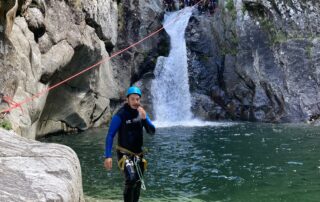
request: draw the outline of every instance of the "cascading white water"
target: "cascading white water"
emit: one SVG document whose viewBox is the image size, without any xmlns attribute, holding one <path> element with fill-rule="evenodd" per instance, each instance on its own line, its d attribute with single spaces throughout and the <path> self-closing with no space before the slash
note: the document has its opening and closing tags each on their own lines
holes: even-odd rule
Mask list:
<svg viewBox="0 0 320 202">
<path fill-rule="evenodd" d="M 178 122 L 189 121 L 192 119 L 191 104 L 191 98 L 189 90 L 188 75 L 187 52 L 185 38 L 185 30 L 188 24 L 189 19 L 192 13 L 192 7 L 188 7 L 177 12 L 167 13 L 165 16 L 164 23 L 165 31 L 169 34 L 171 45 L 170 52 L 168 57 L 160 57 L 158 58 L 155 70 L 155 79 L 152 81 L 151 90 L 153 97 L 153 105 L 155 113 L 155 118 L 157 122 Z"/>
</svg>

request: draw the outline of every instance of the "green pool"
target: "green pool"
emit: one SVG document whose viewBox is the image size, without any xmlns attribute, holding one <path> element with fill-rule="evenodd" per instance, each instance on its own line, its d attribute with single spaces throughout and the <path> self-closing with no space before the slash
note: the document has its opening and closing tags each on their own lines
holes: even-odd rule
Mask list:
<svg viewBox="0 0 320 202">
<path fill-rule="evenodd" d="M 149 152 L 146 156 L 149 164 L 149 168 L 145 175 L 147 190 L 142 192 L 140 202 L 159 201 L 241 201 L 245 202 L 270 201 L 320 201 L 320 127 L 312 127 L 307 125 L 279 124 L 236 123 L 202 127 L 180 127 L 158 128 L 155 136 L 145 135 L 144 144 Z M 75 150 L 80 160 L 82 169 L 84 193 L 88 198 L 100 200 L 122 200 L 122 192 L 123 178 L 117 167 L 114 159 L 113 171 L 104 171 L 103 164 L 104 140 L 107 129 L 94 129 L 77 135 L 68 135 L 52 136 L 41 141 L 61 143 L 67 145 Z"/>
</svg>

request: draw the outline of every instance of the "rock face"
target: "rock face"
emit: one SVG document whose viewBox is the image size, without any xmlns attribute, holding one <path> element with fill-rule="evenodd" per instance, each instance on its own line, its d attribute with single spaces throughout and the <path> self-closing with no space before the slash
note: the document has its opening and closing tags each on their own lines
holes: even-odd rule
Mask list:
<svg viewBox="0 0 320 202">
<path fill-rule="evenodd" d="M 10 97 L 16 102 L 23 102 L 32 97 L 33 101 L 22 105 L 6 116 L 11 122 L 15 131 L 25 137 L 33 138 L 56 132 L 72 130 L 82 130 L 104 124 L 109 120 L 114 110 L 123 102 L 126 88 L 133 84 L 140 86 L 144 93 L 143 105 L 151 106 L 151 96 L 149 91 L 157 56 L 167 56 L 169 48 L 168 39 L 164 31 L 119 55 L 117 52 L 136 42 L 161 27 L 164 9 L 163 0 L 140 0 L 124 1 L 102 0 L 68 0 L 64 1 L 20 0 L 11 33 L 5 40 L 3 23 L 5 19 L 1 18 L 0 36 L 0 92 Z M 287 0 L 221 0 L 215 14 L 211 17 L 195 12 L 189 23 L 186 34 L 189 61 L 190 89 L 193 96 L 193 110 L 196 115 L 210 120 L 229 119 L 257 121 L 284 122 L 303 121 L 320 117 L 319 95 L 319 55 L 320 9 L 319 2 L 314 0 L 301 1 Z M 75 79 L 67 81 L 51 91 L 46 90 L 50 87 L 103 59 L 105 61 Z M 4 12 L 14 6 L 14 0 L 6 0 L 10 3 L 10 8 L 4 8 L 1 2 L 0 7 Z M 8 109 L 9 105 L 1 102 L 0 110 Z M 108 56 L 117 55 L 109 61 Z"/>
<path fill-rule="evenodd" d="M 189 24 L 188 30 L 186 34 L 189 58 L 190 86 L 193 97 L 193 109 L 196 114 L 207 119 L 229 119 L 275 122 L 293 122 L 304 121 L 318 117 L 320 113 L 319 102 L 320 96 L 319 92 L 320 32 L 319 25 L 320 5 L 318 1 L 309 0 L 305 1 L 261 0 L 228 0 L 219 2 L 219 7 L 214 16 L 209 17 L 195 13 Z"/>
<path fill-rule="evenodd" d="M 133 84 L 138 86 L 142 89 L 143 95 L 142 100 L 142 104 L 150 115 L 152 112 L 152 106 L 150 89 L 151 87 L 151 81 L 154 77 L 153 71 L 155 67 L 157 57 L 163 55 L 167 55 L 169 51 L 169 38 L 166 33 L 163 31 L 148 39 L 147 39 L 137 46 L 132 48 L 115 58 L 112 62 L 117 68 L 115 72 L 117 80 L 122 89 L 127 89 L 125 87 Z M 162 22 L 164 14 L 164 6 L 162 0 L 135 0 L 131 1 L 122 1 L 119 5 L 119 27 L 118 34 L 119 32 L 117 47 L 115 48 L 115 52 L 129 46 L 147 36 L 162 27 L 161 21 Z M 124 96 L 125 92 L 122 93 Z"/>
<path fill-rule="evenodd" d="M 62 145 L 41 143 L 39 142 L 21 137 L 16 134 L 0 129 L 0 188 L 0 201 L 70 201 L 77 202 L 84 201 L 82 187 L 81 170 L 79 161 L 74 151 L 68 147 Z"/>
<path fill-rule="evenodd" d="M 5 34 L 7 38 L 11 33 L 13 25 L 16 15 L 18 8 L 18 0 L 2 0 L 4 1 L 0 2 L 0 13 L 2 14 L 0 18 L 1 31 L 2 30 Z"/>
<path fill-rule="evenodd" d="M 101 40 L 105 42 L 106 49 L 110 52 L 116 44 L 118 35 L 118 25 L 117 27 L 118 19 L 118 6 L 116 1 L 110 0 L 96 0 L 92 1 L 82 1 L 83 5 L 84 11 L 86 15 L 86 23 L 95 28 L 97 34 Z"/>
<path fill-rule="evenodd" d="M 104 124 L 110 119 L 112 112 L 122 101 L 122 95 L 127 87 L 140 79 L 153 68 L 152 63 L 158 55 L 161 38 L 156 37 L 151 39 L 110 61 L 108 57 L 117 51 L 135 42 L 155 29 L 160 27 L 163 14 L 162 1 L 134 0 L 136 1 L 90 0 L 46 1 L 40 0 L 32 1 L 19 1 L 18 14 L 14 22 L 12 31 L 7 40 L 1 37 L 0 66 L 0 91 L 11 98 L 16 102 L 23 102 L 30 98 L 34 100 L 12 111 L 6 118 L 10 120 L 15 131 L 23 136 L 33 139 L 51 133 L 74 130 L 83 130 Z M 47 89 L 76 73 L 81 71 L 103 59 L 105 61 L 78 77 L 68 81 L 49 91 Z M 1 102 L 0 110 L 8 109 L 9 104 Z M 37 97 L 39 91 L 41 96 Z"/>
</svg>

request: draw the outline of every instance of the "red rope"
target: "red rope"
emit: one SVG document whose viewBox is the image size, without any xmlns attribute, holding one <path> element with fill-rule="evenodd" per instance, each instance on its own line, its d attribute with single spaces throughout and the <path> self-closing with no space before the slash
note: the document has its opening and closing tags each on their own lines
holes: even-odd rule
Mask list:
<svg viewBox="0 0 320 202">
<path fill-rule="evenodd" d="M 8 96 L 4 96 L 3 95 L 2 100 L 8 104 L 9 104 L 10 107 L 17 108 L 19 107 L 23 113 L 23 110 L 20 104 L 13 101 L 13 99 Z M 2 113 L 8 113 L 10 112 L 8 109 L 1 112 Z"/>
<path fill-rule="evenodd" d="M 75 74 L 69 77 L 64 80 L 57 83 L 51 86 L 40 91 L 34 95 L 23 100 L 14 104 L 7 109 L 0 112 L 0 113 L 4 113 L 9 112 L 16 108 L 20 107 L 22 111 L 21 105 L 28 103 L 50 91 L 73 79 L 73 78 L 77 77 L 86 72 L 103 63 L 104 63 L 126 51 L 134 47 L 163 30 L 165 28 L 163 25 L 162 27 L 145 37 L 140 40 L 121 50 L 113 54 L 109 57 L 109 56 L 104 57 L 103 59 L 94 64 Z M 172 24 L 178 20 L 180 16 L 183 12 L 180 12 L 173 20 L 166 24 L 166 27 Z M 195 6 L 204 0 L 202 0 L 193 6 Z"/>
</svg>

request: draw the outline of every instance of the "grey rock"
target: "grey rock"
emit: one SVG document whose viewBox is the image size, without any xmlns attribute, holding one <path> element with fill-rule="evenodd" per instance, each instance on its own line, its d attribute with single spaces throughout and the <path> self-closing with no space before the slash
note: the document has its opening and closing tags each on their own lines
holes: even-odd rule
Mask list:
<svg viewBox="0 0 320 202">
<path fill-rule="evenodd" d="M 11 111 L 7 118 L 11 121 L 14 130 L 21 135 L 32 139 L 51 133 L 73 130 L 84 130 L 90 127 L 101 125 L 110 119 L 111 114 L 110 100 L 116 100 L 119 96 L 119 89 L 117 85 L 111 64 L 107 60 L 108 54 L 105 46 L 105 42 L 100 40 L 95 29 L 86 24 L 85 14 L 82 10 L 82 4 L 70 1 L 26 1 L 22 8 L 22 17 L 17 17 L 8 41 L 4 42 L 8 50 L 5 55 L 5 60 L 0 59 L 3 75 L 0 80 L 2 93 L 12 97 L 15 102 L 23 102 L 32 98 L 31 102 Z M 104 62 L 76 79 L 70 81 L 49 92 L 46 89 L 90 66 L 104 58 Z M 111 24 L 105 22 L 104 26 L 117 30 L 117 15 L 115 12 Z M 7 109 L 9 105 L 1 102 L 1 109 Z M 115 2 L 109 1 L 110 5 L 116 6 Z M 107 8 L 102 12 L 108 12 Z"/>
<path fill-rule="evenodd" d="M 115 45 L 117 41 L 118 34 L 117 27 L 118 29 L 117 23 L 118 25 L 118 10 L 117 3 L 116 1 L 108 0 L 87 0 L 82 2 L 84 12 L 86 13 L 86 21 L 90 26 L 94 27 L 100 39 L 110 46 L 111 50 Z"/>
<path fill-rule="evenodd" d="M 55 71 L 59 71 L 59 70 L 67 65 L 71 60 L 74 54 L 74 49 L 68 44 L 66 40 L 63 40 L 57 44 L 52 47 L 48 52 L 42 55 L 41 62 L 42 62 L 41 81 L 42 82 L 46 84 L 50 79 L 50 78 Z"/>
<path fill-rule="evenodd" d="M 45 34 L 41 36 L 38 40 L 39 48 L 41 52 L 41 54 L 44 54 L 48 52 L 53 45 L 53 43 L 50 38 L 48 34 L 46 32 Z"/>
<path fill-rule="evenodd" d="M 74 79 L 59 87 L 59 91 L 53 91 L 49 93 L 47 100 L 39 121 L 39 125 L 37 135 L 42 136 L 50 133 L 66 131 L 64 124 L 66 124 L 68 129 L 85 130 L 95 125 L 96 126 L 106 122 L 110 116 L 109 99 L 117 98 L 117 87 L 114 80 L 112 70 L 109 63 L 103 63 L 100 67 L 82 75 L 78 78 Z M 95 38 L 89 38 L 85 45 L 76 50 L 71 60 L 67 65 L 63 66 L 63 70 L 55 73 L 50 79 L 50 82 L 56 83 L 72 75 L 89 66 L 96 61 L 100 60 L 103 55 L 108 55 L 104 48 L 104 44 L 95 34 Z M 94 33 L 92 28 L 87 27 L 87 35 Z M 54 128 L 50 125 L 54 123 Z"/>
<path fill-rule="evenodd" d="M 74 44 L 73 47 L 80 44 L 82 31 L 81 29 L 85 25 L 81 24 L 84 20 L 84 15 L 80 12 L 79 8 L 75 8 L 68 6 L 67 2 L 63 1 L 48 1 L 46 5 L 46 13 L 45 17 L 44 22 L 46 29 L 47 34 L 49 35 L 55 45 L 62 40 L 67 40 L 70 44 Z M 78 40 L 76 44 L 71 42 Z"/>
<path fill-rule="evenodd" d="M 319 57 L 319 19 L 320 9 L 319 2 L 310 0 L 305 1 L 235 0 L 234 5 L 234 10 L 229 11 L 220 2 L 220 9 L 212 17 L 205 17 L 196 13 L 191 17 L 187 30 L 186 37 L 188 49 L 190 79 L 190 88 L 193 95 L 200 96 L 205 95 L 221 107 L 220 111 L 222 115 L 229 114 L 233 119 L 274 122 L 297 122 L 306 121 L 314 117 L 318 117 L 319 111 L 319 81 L 318 77 Z M 195 98 L 203 105 L 209 101 Z M 208 117 L 194 108 L 194 113 L 202 114 L 201 117 Z M 212 113 L 217 113 L 214 109 Z"/>
<path fill-rule="evenodd" d="M 4 77 L 2 85 L 9 87 L 14 83 L 14 89 L 3 89 L 3 93 L 12 98 L 16 102 L 20 102 L 29 97 L 43 90 L 45 86 L 37 81 L 41 78 L 41 53 L 34 39 L 33 33 L 29 30 L 25 19 L 21 17 L 17 17 L 7 44 L 10 50 L 7 54 L 5 63 L 3 69 L 9 73 L 15 75 L 12 77 Z M 9 117 L 15 131 L 20 134 L 30 138 L 35 138 L 35 114 L 38 114 L 39 108 L 43 107 L 45 101 L 45 97 L 42 97 L 33 101 L 32 104 L 22 106 L 11 112 L 8 117 Z M 15 82 L 11 80 L 15 78 Z M 9 106 L 5 106 L 7 109 Z"/>
<path fill-rule="evenodd" d="M 213 100 L 210 97 L 203 94 L 199 94 L 195 93 L 193 94 L 192 95 L 192 111 L 196 112 L 194 113 L 195 117 L 200 117 L 207 120 L 214 119 L 218 120 L 219 119 L 223 119 L 226 117 L 220 113 L 217 113 L 218 110 L 222 108 L 219 105 L 215 104 Z"/>
<path fill-rule="evenodd" d="M 0 129 L 0 187 L 0 201 L 73 201 L 75 202 L 84 201 L 82 186 L 81 169 L 79 161 L 74 151 L 68 147 L 63 145 L 42 143 L 21 137 L 16 134 Z"/>
<path fill-rule="evenodd" d="M 29 28 L 35 32 L 41 29 L 42 29 L 43 33 L 44 33 L 45 30 L 44 19 L 43 13 L 37 8 L 29 8 L 26 13 L 25 16 L 25 18 L 29 26 Z"/>
<path fill-rule="evenodd" d="M 136 0 L 134 1 L 124 1 L 119 4 L 119 31 L 118 42 L 115 48 L 115 52 L 124 48 L 140 40 L 144 37 L 162 27 L 161 22 L 163 18 L 164 11 L 162 1 L 158 0 L 153 1 L 147 0 Z M 145 74 L 152 73 L 155 67 L 157 57 L 160 55 L 167 54 L 168 40 L 167 36 L 164 31 L 155 36 L 147 39 L 136 47 L 132 48 L 113 60 L 113 63 L 117 70 L 115 75 L 121 82 L 119 84 L 123 91 L 133 84 L 141 79 Z M 150 89 L 150 86 L 146 87 Z"/>
</svg>

